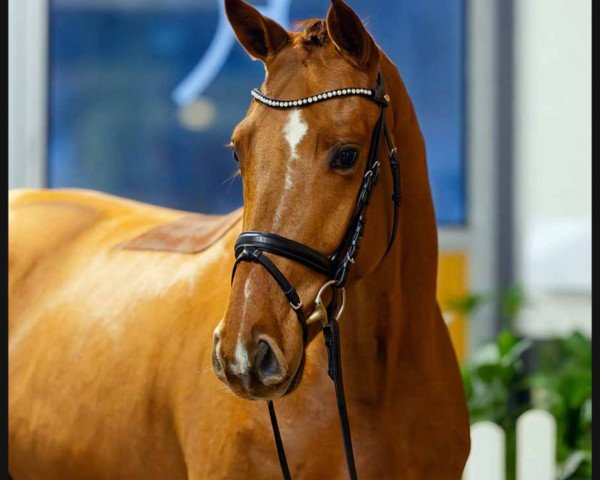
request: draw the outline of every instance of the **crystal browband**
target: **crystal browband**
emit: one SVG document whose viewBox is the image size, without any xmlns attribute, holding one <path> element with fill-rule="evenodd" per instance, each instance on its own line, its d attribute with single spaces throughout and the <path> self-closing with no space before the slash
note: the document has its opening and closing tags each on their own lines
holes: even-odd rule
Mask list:
<svg viewBox="0 0 600 480">
<path fill-rule="evenodd" d="M 377 89 L 355 88 L 343 88 L 324 92 L 311 96 L 299 99 L 291 100 L 283 100 L 270 98 L 264 95 L 257 89 L 251 90 L 251 95 L 260 102 L 271 107 L 284 109 L 298 107 L 321 102 L 334 98 L 353 96 L 362 96 L 381 104 L 387 107 L 389 100 L 389 96 L 382 91 Z"/>
</svg>

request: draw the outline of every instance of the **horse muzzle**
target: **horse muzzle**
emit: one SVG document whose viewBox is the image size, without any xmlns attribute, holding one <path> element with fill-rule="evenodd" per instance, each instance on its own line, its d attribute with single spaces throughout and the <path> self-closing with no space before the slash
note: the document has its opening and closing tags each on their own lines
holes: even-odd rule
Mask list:
<svg viewBox="0 0 600 480">
<path fill-rule="evenodd" d="M 229 386 L 234 393 L 246 399 L 261 400 L 278 398 L 288 393 L 292 384 L 297 383 L 298 369 L 290 369 L 283 352 L 274 340 L 268 336 L 263 334 L 258 336 L 255 341 L 244 343 L 239 340 L 232 355 L 223 354 L 219 337 L 215 332 L 215 338 L 212 355 L 213 367 L 218 378 Z"/>
</svg>

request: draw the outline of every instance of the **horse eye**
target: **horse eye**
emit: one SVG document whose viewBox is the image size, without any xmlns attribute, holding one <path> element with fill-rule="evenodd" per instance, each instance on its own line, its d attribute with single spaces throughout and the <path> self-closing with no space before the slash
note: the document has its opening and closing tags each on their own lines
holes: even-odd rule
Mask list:
<svg viewBox="0 0 600 480">
<path fill-rule="evenodd" d="M 352 167 L 356 162 L 358 158 L 358 149 L 351 147 L 342 147 L 335 152 L 332 157 L 330 163 L 330 168 L 341 169 L 348 169 Z"/>
</svg>

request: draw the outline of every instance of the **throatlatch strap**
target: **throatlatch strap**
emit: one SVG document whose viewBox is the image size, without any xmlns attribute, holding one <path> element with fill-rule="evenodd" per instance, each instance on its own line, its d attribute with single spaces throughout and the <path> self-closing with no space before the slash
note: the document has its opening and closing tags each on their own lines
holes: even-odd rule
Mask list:
<svg viewBox="0 0 600 480">
<path fill-rule="evenodd" d="M 389 159 L 392 177 L 393 187 L 393 191 L 392 198 L 394 207 L 392 231 L 384 257 L 388 254 L 394 244 L 397 234 L 399 215 L 399 209 L 402 197 L 400 168 L 400 164 L 395 145 L 394 147 L 393 139 L 386 123 L 384 126 L 384 131 L 389 153 Z"/>
</svg>

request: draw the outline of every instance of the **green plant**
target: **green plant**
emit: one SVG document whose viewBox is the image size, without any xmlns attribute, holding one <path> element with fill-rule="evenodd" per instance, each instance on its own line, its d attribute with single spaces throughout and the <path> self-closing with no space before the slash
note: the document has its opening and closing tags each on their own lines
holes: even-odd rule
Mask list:
<svg viewBox="0 0 600 480">
<path fill-rule="evenodd" d="M 507 464 L 507 479 L 512 480 L 515 474 L 515 428 L 518 417 L 529 408 L 540 408 L 548 410 L 557 420 L 557 461 L 559 465 L 559 480 L 590 480 L 592 476 L 591 443 L 592 410 L 591 389 L 591 341 L 579 332 L 564 338 L 556 338 L 534 345 L 530 340 L 520 338 L 508 329 L 501 332 L 494 341 L 481 347 L 460 367 L 472 423 L 484 420 L 490 420 L 500 425 L 506 432 Z M 472 313 L 487 302 L 496 300 L 501 308 L 505 326 L 511 328 L 526 299 L 519 287 L 511 287 L 500 295 L 470 294 L 452 302 L 452 308 L 463 313 Z M 523 357 L 529 350 L 527 366 Z"/>
<path fill-rule="evenodd" d="M 495 422 L 503 428 L 506 434 L 507 462 L 506 467 L 509 479 L 514 479 L 515 459 L 515 434 L 516 420 L 527 408 L 527 404 L 518 400 L 526 393 L 527 385 L 524 364 L 522 357 L 525 351 L 530 348 L 531 344 L 529 340 L 519 339 L 509 331 L 503 331 L 494 342 L 484 346 L 478 350 L 469 362 L 461 366 L 461 371 L 470 414 L 471 423 L 487 420 Z"/>
<path fill-rule="evenodd" d="M 532 405 L 537 408 L 542 408 L 551 412 L 557 420 L 558 433 L 557 444 L 557 456 L 561 466 L 561 479 L 583 480 L 591 478 L 592 388 L 591 384 L 592 374 L 591 366 L 592 358 L 591 341 L 580 333 L 574 333 L 567 338 L 551 340 L 540 346 L 538 354 L 538 368 L 529 376 L 528 381 L 532 394 Z"/>
<path fill-rule="evenodd" d="M 511 404 L 511 399 L 525 388 L 524 366 L 522 355 L 531 345 L 530 340 L 519 340 L 515 335 L 508 331 L 504 331 L 498 337 L 496 342 L 485 345 L 475 353 L 470 361 L 461 367 L 462 375 L 472 422 L 487 420 L 493 421 L 504 427 L 509 427 L 511 418 L 515 412 Z"/>
<path fill-rule="evenodd" d="M 449 300 L 449 308 L 454 311 L 465 315 L 469 315 L 475 312 L 483 306 L 492 303 L 497 303 L 502 314 L 502 319 L 506 330 L 514 330 L 514 322 L 519 313 L 526 304 L 526 297 L 522 288 L 517 285 L 510 285 L 502 291 L 496 294 L 490 293 L 470 293 Z"/>
</svg>

